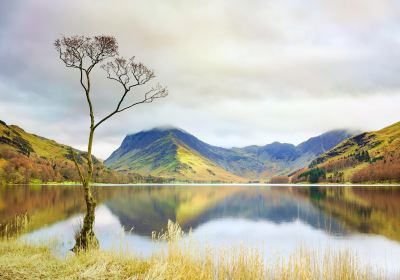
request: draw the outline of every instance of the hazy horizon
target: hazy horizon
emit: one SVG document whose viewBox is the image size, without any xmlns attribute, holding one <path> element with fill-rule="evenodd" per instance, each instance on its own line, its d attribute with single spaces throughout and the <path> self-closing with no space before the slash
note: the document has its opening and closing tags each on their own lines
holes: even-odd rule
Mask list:
<svg viewBox="0 0 400 280">
<path fill-rule="evenodd" d="M 393 0 L 351 0 L 301 1 L 291 0 L 268 2 L 256 0 L 250 1 L 197 0 L 193 1 L 120 1 L 118 6 L 115 2 L 99 1 L 94 5 L 89 0 L 60 2 L 46 0 L 32 0 L 20 1 L 4 0 L 0 6 L 0 119 L 9 124 L 15 124 L 30 132 L 84 150 L 86 146 L 88 123 L 87 109 L 76 71 L 66 68 L 59 60 L 53 45 L 54 40 L 63 35 L 113 35 L 119 41 L 120 55 L 127 57 L 133 56 L 154 70 L 158 81 L 170 89 L 168 97 L 123 113 L 106 123 L 95 133 L 94 154 L 104 160 L 119 146 L 125 135 L 156 127 L 169 125 L 183 129 L 209 144 L 228 148 L 267 144 L 275 141 L 297 144 L 319 134 L 335 129 L 373 131 L 399 121 L 400 87 L 400 3 Z M 97 120 L 113 109 L 119 90 L 105 76 L 100 68 L 94 72 L 93 91 Z"/>
</svg>

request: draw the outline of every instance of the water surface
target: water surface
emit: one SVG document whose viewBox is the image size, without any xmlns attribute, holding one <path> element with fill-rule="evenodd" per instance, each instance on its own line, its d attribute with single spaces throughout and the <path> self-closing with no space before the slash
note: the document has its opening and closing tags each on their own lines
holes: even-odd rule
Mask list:
<svg viewBox="0 0 400 280">
<path fill-rule="evenodd" d="M 345 186 L 233 186 L 97 186 L 94 191 L 99 203 L 97 208 L 95 230 L 101 245 L 105 249 L 121 247 L 146 257 L 161 248 L 164 244 L 152 242 L 151 235 L 154 230 L 158 232 L 166 228 L 168 220 L 178 222 L 185 231 L 192 230 L 192 238 L 201 244 L 214 247 L 229 248 L 241 245 L 262 249 L 267 258 L 278 255 L 287 256 L 301 247 L 322 251 L 326 249 L 333 250 L 348 249 L 357 254 L 362 263 L 372 263 L 374 267 L 384 269 L 391 275 L 399 271 L 400 247 L 400 187 L 392 186 Z M 64 241 L 58 251 L 64 255 L 73 245 L 74 232 L 78 227 L 85 209 L 81 187 L 73 186 L 2 186 L 0 190 L 0 230 L 11 229 L 10 224 L 16 214 L 27 213 L 29 223 L 22 238 L 34 242 L 55 239 Z"/>
</svg>

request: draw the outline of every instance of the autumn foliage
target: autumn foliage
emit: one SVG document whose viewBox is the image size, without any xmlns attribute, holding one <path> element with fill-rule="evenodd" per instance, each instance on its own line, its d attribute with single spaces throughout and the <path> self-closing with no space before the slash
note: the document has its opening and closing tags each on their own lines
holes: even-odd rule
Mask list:
<svg viewBox="0 0 400 280">
<path fill-rule="evenodd" d="M 13 150 L 3 146 L 0 150 L 0 181 L 7 183 L 28 183 L 33 180 L 37 180 L 43 182 L 50 182 L 79 181 L 79 176 L 73 162 L 67 158 L 53 159 L 52 160 L 33 155 L 28 156 Z M 106 168 L 98 161 L 94 171 L 94 181 L 99 182 L 128 183 L 136 180 L 131 176 L 124 174 L 117 173 Z"/>
<path fill-rule="evenodd" d="M 383 159 L 374 162 L 369 164 L 365 167 L 358 171 L 354 173 L 351 179 L 353 183 L 370 182 L 400 182 L 400 158 L 399 154 L 392 153 L 388 155 Z"/>
<path fill-rule="evenodd" d="M 287 176 L 275 176 L 271 178 L 270 181 L 271 184 L 285 184 L 289 183 L 289 177 Z"/>
</svg>

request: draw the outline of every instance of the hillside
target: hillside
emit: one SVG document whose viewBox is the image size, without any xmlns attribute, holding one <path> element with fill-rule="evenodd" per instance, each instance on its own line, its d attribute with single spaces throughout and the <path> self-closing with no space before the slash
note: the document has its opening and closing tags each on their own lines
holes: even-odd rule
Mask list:
<svg viewBox="0 0 400 280">
<path fill-rule="evenodd" d="M 78 181 L 79 177 L 74 164 L 70 152 L 71 147 L 56 142 L 27 132 L 18 126 L 12 125 L 8 125 L 4 122 L 0 120 L 0 183 L 28 183 L 33 181 L 40 182 L 51 182 Z M 119 174 L 106 168 L 100 161 L 93 157 L 94 165 L 95 163 L 94 181 L 103 182 L 128 182 L 131 178 L 125 174 Z M 77 160 L 81 167 L 84 168 L 84 163 L 85 153 L 74 149 Z"/>
<path fill-rule="evenodd" d="M 310 139 L 297 146 L 290 144 L 276 142 L 263 146 L 252 146 L 228 149 L 210 145 L 198 139 L 192 135 L 178 128 L 158 128 L 126 136 L 121 145 L 104 163 L 112 169 L 125 172 L 136 172 L 142 175 L 150 175 L 183 180 L 216 181 L 234 181 L 263 180 L 278 175 L 286 175 L 295 170 L 309 164 L 314 158 L 350 136 L 352 134 L 344 130 L 333 131 Z"/>
<path fill-rule="evenodd" d="M 189 134 L 179 129 L 157 129 L 140 132 L 136 134 L 127 136 L 123 141 L 121 145 L 104 163 L 112 169 L 126 172 L 133 171 L 143 175 L 150 175 L 183 180 L 216 181 L 245 181 L 245 179 L 232 173 L 217 164 L 218 161 L 223 166 L 225 159 L 236 155 L 227 150 L 209 145 L 201 141 Z"/>
<path fill-rule="evenodd" d="M 293 177 L 294 181 L 300 181 L 304 180 L 313 181 L 344 182 L 388 182 L 386 181 L 400 182 L 400 122 L 394 124 L 377 131 L 361 133 L 342 142 L 332 149 L 324 153 L 312 161 L 309 167 L 296 173 Z"/>
<path fill-rule="evenodd" d="M 264 178 L 268 178 L 274 176 L 287 175 L 296 170 L 308 165 L 313 159 L 332 148 L 345 139 L 350 137 L 356 133 L 346 130 L 333 130 L 314 137 L 313 137 L 303 142 L 296 146 L 292 144 L 276 142 L 262 146 L 250 146 L 242 148 L 236 148 L 235 150 L 241 153 L 245 153 L 258 161 L 262 162 L 264 166 L 263 170 L 259 177 Z"/>
</svg>

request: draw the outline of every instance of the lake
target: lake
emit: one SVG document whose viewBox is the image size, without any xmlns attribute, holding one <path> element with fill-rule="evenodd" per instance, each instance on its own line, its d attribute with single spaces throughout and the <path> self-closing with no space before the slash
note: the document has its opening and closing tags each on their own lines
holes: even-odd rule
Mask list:
<svg viewBox="0 0 400 280">
<path fill-rule="evenodd" d="M 152 242 L 151 235 L 153 231 L 158 232 L 166 228 L 168 220 L 177 221 L 185 231 L 191 230 L 191 237 L 201 245 L 219 248 L 232 248 L 236 246 L 245 246 L 262 249 L 267 259 L 278 255 L 285 257 L 302 247 L 318 251 L 329 250 L 349 250 L 356 253 L 361 263 L 373 264 L 375 268 L 385 270 L 391 277 L 400 271 L 400 187 L 396 186 L 241 186 L 237 185 L 221 186 L 98 186 L 93 189 L 98 201 L 96 215 L 95 231 L 103 249 L 122 248 L 146 257 L 160 249 L 166 244 Z M 0 230 L 9 229 L 16 214 L 26 214 L 29 222 L 21 238 L 30 242 L 40 242 L 55 239 L 64 241 L 54 249 L 56 254 L 65 255 L 73 245 L 74 233 L 79 226 L 85 209 L 82 191 L 79 186 L 50 186 L 0 186 Z"/>
</svg>

